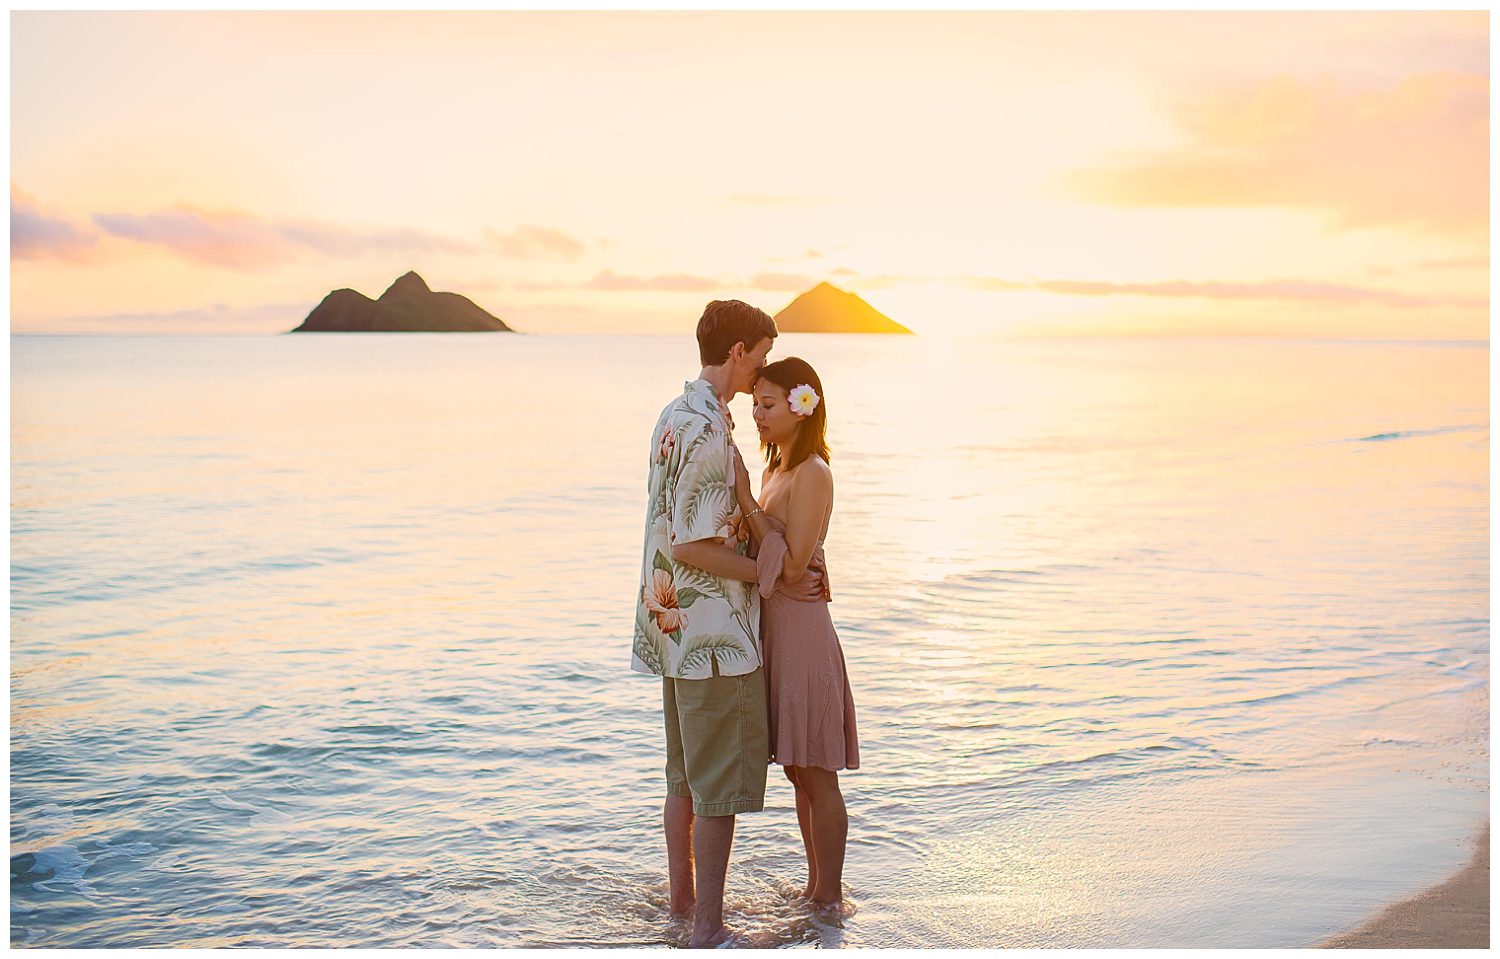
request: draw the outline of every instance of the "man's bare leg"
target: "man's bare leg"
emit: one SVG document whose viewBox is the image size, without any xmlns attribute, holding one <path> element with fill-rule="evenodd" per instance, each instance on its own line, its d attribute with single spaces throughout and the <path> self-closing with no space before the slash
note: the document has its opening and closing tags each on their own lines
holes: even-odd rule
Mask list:
<svg viewBox="0 0 1500 959">
<path fill-rule="evenodd" d="M 714 946 L 728 938 L 730 934 L 723 924 L 723 900 L 727 871 L 735 825 L 735 815 L 696 817 L 692 833 L 697 899 L 693 930 L 689 942 L 689 948 L 704 948 Z"/>
<path fill-rule="evenodd" d="M 693 915 L 695 908 L 695 892 L 693 873 L 693 851 L 692 847 L 694 818 L 691 797 L 668 795 L 663 806 L 663 821 L 667 850 L 669 877 L 669 908 L 672 915 L 685 918 Z"/>
</svg>

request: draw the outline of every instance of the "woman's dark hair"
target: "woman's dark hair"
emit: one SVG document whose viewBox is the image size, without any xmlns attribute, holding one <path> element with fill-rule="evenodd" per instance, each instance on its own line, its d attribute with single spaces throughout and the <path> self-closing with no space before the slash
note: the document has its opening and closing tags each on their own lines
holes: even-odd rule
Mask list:
<svg viewBox="0 0 1500 959">
<path fill-rule="evenodd" d="M 763 311 L 738 300 L 715 300 L 708 304 L 698 323 L 696 334 L 700 349 L 700 358 L 703 366 L 720 366 L 725 363 L 734 344 L 743 341 L 747 350 L 754 350 L 762 339 L 775 338 L 777 331 L 772 318 Z"/>
<path fill-rule="evenodd" d="M 822 385 L 815 371 L 806 361 L 796 357 L 788 357 L 764 366 L 759 376 L 780 387 L 786 394 L 800 385 L 809 385 L 819 397 L 819 402 L 810 415 L 796 417 L 801 421 L 789 450 L 783 451 L 773 443 L 761 444 L 771 470 L 791 470 L 815 453 L 827 462 L 831 459 L 826 440 L 827 404 Z"/>
</svg>

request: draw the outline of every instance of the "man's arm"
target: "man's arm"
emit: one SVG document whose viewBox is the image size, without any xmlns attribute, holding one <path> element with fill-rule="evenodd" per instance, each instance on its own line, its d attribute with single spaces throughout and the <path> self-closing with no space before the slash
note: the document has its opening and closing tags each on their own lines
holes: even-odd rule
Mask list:
<svg viewBox="0 0 1500 959">
<path fill-rule="evenodd" d="M 671 548 L 671 557 L 673 561 L 697 567 L 719 576 L 746 582 L 757 582 L 758 570 L 755 560 L 740 555 L 717 539 L 705 539 L 692 542 L 675 544 Z"/>
</svg>

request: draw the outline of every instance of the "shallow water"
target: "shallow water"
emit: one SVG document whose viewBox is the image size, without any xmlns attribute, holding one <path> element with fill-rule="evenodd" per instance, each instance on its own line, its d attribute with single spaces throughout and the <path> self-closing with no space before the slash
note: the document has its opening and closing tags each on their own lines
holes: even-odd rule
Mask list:
<svg viewBox="0 0 1500 959">
<path fill-rule="evenodd" d="M 784 335 L 772 355 L 807 357 L 825 381 L 838 496 L 828 542 L 834 605 L 858 706 L 864 769 L 842 776 L 852 824 L 845 882 L 858 912 L 840 924 L 818 921 L 795 906 L 802 857 L 789 785 L 773 774 L 766 812 L 741 817 L 730 874 L 729 921 L 761 946 L 1304 946 L 1460 867 L 1488 804 L 1488 346 L 1247 340 L 975 341 Z M 697 371 L 689 338 L 303 334 L 277 337 L 12 337 L 12 944 L 40 946 L 500 946 L 681 944 L 686 933 L 665 916 L 659 685 L 627 669 L 649 433 L 660 407 Z M 742 450 L 755 449 L 747 399 L 734 401 Z"/>
</svg>

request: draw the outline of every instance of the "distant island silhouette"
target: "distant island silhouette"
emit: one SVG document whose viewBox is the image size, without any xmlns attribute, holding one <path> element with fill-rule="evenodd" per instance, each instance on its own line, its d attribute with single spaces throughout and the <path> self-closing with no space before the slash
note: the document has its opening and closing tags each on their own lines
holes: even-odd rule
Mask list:
<svg viewBox="0 0 1500 959">
<path fill-rule="evenodd" d="M 409 271 L 397 279 L 376 301 L 350 288 L 337 289 L 327 295 L 292 332 L 514 332 L 504 322 L 484 310 L 462 295 L 450 292 L 433 292 L 415 271 Z"/>
<path fill-rule="evenodd" d="M 772 318 L 780 332 L 837 333 L 873 333 L 914 335 L 912 331 L 877 311 L 857 295 L 840 289 L 826 282 L 822 282 L 812 289 L 800 295 Z"/>
</svg>

